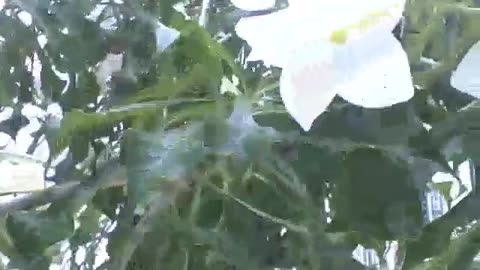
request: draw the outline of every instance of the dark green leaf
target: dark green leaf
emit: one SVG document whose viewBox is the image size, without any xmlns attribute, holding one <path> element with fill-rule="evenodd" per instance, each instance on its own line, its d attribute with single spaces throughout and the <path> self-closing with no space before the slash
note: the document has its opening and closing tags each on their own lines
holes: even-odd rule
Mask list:
<svg viewBox="0 0 480 270">
<path fill-rule="evenodd" d="M 391 239 L 417 236 L 422 225 L 422 220 L 420 198 L 420 192 L 415 189 L 412 177 L 405 162 L 391 157 L 374 148 L 359 148 L 346 154 L 343 161 L 343 175 L 336 183 L 333 200 L 334 220 L 333 224 L 338 223 L 344 224 L 348 230 L 358 231 L 379 239 Z M 331 230 L 336 230 L 334 225 Z"/>
<path fill-rule="evenodd" d="M 63 213 L 51 214 L 45 211 L 32 211 L 23 211 L 14 213 L 8 216 L 7 221 L 7 229 L 18 251 L 24 254 L 28 254 L 33 255 L 43 251 L 50 246 L 72 235 L 74 228 L 73 218 Z"/>
</svg>

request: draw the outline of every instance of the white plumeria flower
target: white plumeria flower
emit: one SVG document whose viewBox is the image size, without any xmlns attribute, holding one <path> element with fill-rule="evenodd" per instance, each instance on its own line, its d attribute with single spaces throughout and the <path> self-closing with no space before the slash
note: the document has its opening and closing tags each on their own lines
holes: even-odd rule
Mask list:
<svg viewBox="0 0 480 270">
<path fill-rule="evenodd" d="M 324 112 L 337 94 L 352 104 L 368 108 L 382 108 L 406 101 L 413 97 L 414 90 L 407 56 L 402 47 L 391 32 L 402 16 L 405 0 L 338 0 L 334 1 L 306 0 L 292 0 L 287 8 L 268 15 L 241 19 L 236 26 L 236 33 L 248 42 L 252 49 L 247 61 L 263 60 L 265 64 L 283 68 L 280 84 L 280 92 L 287 110 L 305 131 L 309 130 L 317 117 Z M 242 0 L 234 0 L 234 4 Z"/>
<path fill-rule="evenodd" d="M 232 3 L 237 7 L 244 10 L 251 11 L 259 10 L 263 10 L 271 8 L 275 6 L 275 0 L 231 0 Z"/>
<path fill-rule="evenodd" d="M 457 68 L 452 74 L 451 81 L 451 85 L 455 88 L 476 98 L 480 98 L 480 41 L 471 47 L 467 53 L 461 61 Z"/>
</svg>

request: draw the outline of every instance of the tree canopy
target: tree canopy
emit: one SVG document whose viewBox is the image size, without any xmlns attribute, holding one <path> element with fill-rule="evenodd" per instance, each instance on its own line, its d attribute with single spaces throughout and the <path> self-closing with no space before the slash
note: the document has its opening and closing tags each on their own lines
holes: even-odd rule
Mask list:
<svg viewBox="0 0 480 270">
<path fill-rule="evenodd" d="M 263 62 L 245 60 L 252 48 L 234 30 L 239 18 L 265 15 L 283 8 L 287 1 L 278 1 L 273 9 L 258 11 L 240 10 L 228 0 L 181 1 L 177 0 L 6 0 L 0 14 L 0 139 L 8 141 L 0 152 L 0 161 L 9 161 L 11 165 L 0 166 L 0 193 L 23 193 L 0 204 L 0 251 L 6 259 L 0 269 L 173 269 L 212 270 L 241 269 L 369 269 L 351 256 L 358 245 L 375 250 L 380 258 L 379 268 L 387 269 L 384 253 L 392 243 L 396 243 L 395 261 L 397 270 L 480 269 L 475 259 L 480 250 L 480 199 L 475 182 L 475 171 L 480 162 L 480 110 L 479 99 L 480 57 L 474 52 L 480 37 L 480 0 L 407 0 L 403 18 L 393 31 L 408 56 L 415 92 L 410 101 L 383 108 L 365 108 L 354 105 L 337 96 L 306 132 L 286 110 L 279 93 L 280 68 L 268 66 Z M 433 190 L 442 194 L 450 207 L 448 212 L 431 222 L 424 220 L 424 194 Z M 23 178 L 21 190 L 9 187 L 2 190 L 2 177 Z M 452 75 L 462 67 L 473 71 L 452 80 Z M 34 170 L 35 165 L 43 169 L 24 176 L 20 171 Z M 440 182 L 431 180 L 436 173 L 449 181 Z M 458 169 L 462 164 L 470 169 L 467 177 Z M 39 187 L 37 178 L 49 182 L 49 187 Z M 289 39 L 289 30 L 278 29 Z M 8 167 L 16 172 L 7 176 Z"/>
</svg>

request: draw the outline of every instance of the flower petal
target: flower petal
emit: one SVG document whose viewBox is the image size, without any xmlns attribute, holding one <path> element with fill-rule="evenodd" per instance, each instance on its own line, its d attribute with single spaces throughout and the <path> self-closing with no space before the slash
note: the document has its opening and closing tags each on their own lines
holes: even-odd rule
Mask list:
<svg viewBox="0 0 480 270">
<path fill-rule="evenodd" d="M 335 43 L 342 44 L 348 41 L 359 39 L 373 32 L 378 31 L 391 32 L 394 28 L 402 16 L 405 4 L 405 0 L 360 0 L 351 2 L 346 9 L 343 3 L 343 9 L 333 14 L 339 14 L 338 19 L 348 24 L 332 30 L 329 40 Z M 337 5 L 342 1 L 336 1 Z"/>
<path fill-rule="evenodd" d="M 288 13 L 284 10 L 282 10 L 268 15 L 245 18 L 241 19 L 237 24 L 235 28 L 237 35 L 246 41 L 251 46 L 253 51 L 255 51 L 255 57 L 248 59 L 251 60 L 263 60 L 267 63 L 271 63 L 277 66 L 282 67 L 284 64 L 287 56 L 286 52 L 292 48 L 286 40 L 286 33 L 294 32 L 294 27 L 290 24 L 285 24 L 285 21 L 288 21 Z"/>
<path fill-rule="evenodd" d="M 336 90 L 335 85 L 338 81 L 339 75 L 334 68 L 331 56 L 331 50 L 317 46 L 315 50 L 307 48 L 292 57 L 288 63 L 283 69 L 280 81 L 280 93 L 286 109 L 289 113 L 300 125 L 306 132 L 310 129 L 315 119 L 326 110 L 336 94 Z"/>
<path fill-rule="evenodd" d="M 231 0 L 232 3 L 238 8 L 249 11 L 262 10 L 271 8 L 275 6 L 275 0 Z"/>
<path fill-rule="evenodd" d="M 311 22 L 312 17 L 305 14 L 300 14 L 294 9 L 287 8 L 268 15 L 245 18 L 241 19 L 237 24 L 235 28 L 237 35 L 246 41 L 252 47 L 252 51 L 247 60 L 252 61 L 263 60 L 266 65 L 274 65 L 282 68 L 292 56 L 307 46 L 310 47 L 315 44 L 322 43 L 327 44 L 325 42 L 328 32 L 318 28 L 316 24 Z M 323 15 L 322 21 L 328 25 L 332 20 Z M 322 16 L 317 14 L 315 18 L 319 16 Z"/>
<path fill-rule="evenodd" d="M 241 19 L 236 26 L 237 35 L 246 41 L 255 52 L 255 56 L 247 60 L 257 60 L 261 59 L 276 66 L 283 67 L 288 56 L 292 50 L 302 46 L 306 42 L 328 41 L 338 44 L 344 44 L 348 41 L 360 39 L 373 32 L 390 32 L 401 17 L 405 0 L 359 0 L 355 1 L 347 0 L 328 1 L 308 0 L 297 0 L 290 3 L 289 7 L 268 15 L 245 18 Z"/>
<path fill-rule="evenodd" d="M 350 103 L 367 108 L 379 108 L 386 107 L 409 100 L 414 94 L 413 84 L 407 56 L 401 45 L 391 33 L 384 33 L 360 40 L 344 47 L 342 57 L 336 59 L 336 64 L 337 68 L 343 71 L 346 76 L 345 81 L 338 89 L 338 94 Z"/>
<path fill-rule="evenodd" d="M 256 61 L 263 61 L 263 64 L 267 67 L 271 66 L 282 67 L 284 64 L 286 60 L 285 59 L 287 58 L 285 54 L 276 54 L 276 51 L 272 50 L 269 53 L 268 50 L 262 50 L 257 47 L 255 48 L 257 49 L 252 49 L 252 50 L 246 59 L 247 62 Z"/>
<path fill-rule="evenodd" d="M 455 88 L 462 92 L 466 93 L 476 98 L 480 98 L 480 41 L 471 47 L 467 53 L 461 61 L 457 68 L 453 73 L 451 79 L 451 85 Z"/>
</svg>

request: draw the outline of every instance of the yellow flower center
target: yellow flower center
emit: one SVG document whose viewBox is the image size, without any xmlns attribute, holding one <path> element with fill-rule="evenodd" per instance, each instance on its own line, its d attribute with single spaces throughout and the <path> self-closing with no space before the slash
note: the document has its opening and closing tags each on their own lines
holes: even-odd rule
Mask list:
<svg viewBox="0 0 480 270">
<path fill-rule="evenodd" d="M 380 22 L 385 18 L 393 17 L 392 9 L 389 8 L 384 10 L 376 11 L 368 13 L 365 17 L 361 18 L 358 22 L 351 24 L 343 28 L 338 29 L 333 31 L 328 39 L 333 43 L 341 45 L 346 43 L 348 36 L 349 31 L 356 31 L 363 32 L 367 30 L 371 27 L 378 24 Z M 401 7 L 398 3 L 393 6 L 395 10 Z"/>
</svg>

